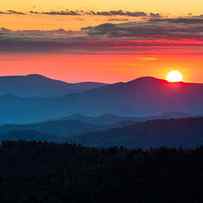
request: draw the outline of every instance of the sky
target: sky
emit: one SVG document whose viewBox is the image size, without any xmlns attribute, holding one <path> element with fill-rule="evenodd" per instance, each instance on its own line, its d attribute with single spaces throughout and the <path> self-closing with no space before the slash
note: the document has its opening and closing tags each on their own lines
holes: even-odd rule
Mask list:
<svg viewBox="0 0 203 203">
<path fill-rule="evenodd" d="M 137 57 L 133 55 L 101 55 L 97 55 L 93 57 L 90 55 L 79 55 L 53 54 L 25 54 L 21 55 L 17 54 L 0 55 L 0 63 L 1 67 L 0 72 L 1 75 L 21 75 L 25 74 L 38 73 L 49 76 L 49 77 L 70 82 L 92 81 L 96 81 L 112 83 L 120 81 L 126 81 L 145 76 L 152 76 L 165 79 L 167 73 L 171 70 L 180 70 L 184 76 L 184 80 L 192 82 L 202 82 L 202 78 L 203 72 L 202 67 L 201 56 L 193 56 L 193 58 L 187 57 L 183 60 L 173 55 L 166 56 L 164 57 L 160 55 L 153 56 L 141 56 Z M 173 61 L 170 60 L 173 56 Z"/>
<path fill-rule="evenodd" d="M 172 0 L 168 1 L 164 0 L 124 0 L 101 0 L 62 0 L 59 1 L 51 0 L 7 0 L 5 1 L 1 1 L 0 5 L 0 9 L 4 10 L 9 9 L 15 9 L 24 11 L 25 10 L 31 10 L 36 9 L 41 10 L 54 9 L 54 10 L 67 8 L 68 9 L 82 9 L 105 10 L 120 9 L 129 10 L 140 10 L 148 12 L 174 13 L 180 15 L 188 13 L 200 14 L 202 12 L 203 2 L 202 0 Z"/>
<path fill-rule="evenodd" d="M 103 1 L 91 0 L 62 0 L 58 1 L 48 0 L 7 0 L 0 3 L 0 48 L 0 75 L 17 75 L 38 73 L 54 78 L 70 82 L 95 81 L 112 83 L 120 81 L 128 81 L 139 77 L 150 76 L 165 79 L 168 71 L 176 69 L 183 73 L 184 81 L 188 82 L 203 83 L 203 63 L 202 59 L 203 55 L 203 18 L 201 8 L 203 8 L 203 1 L 197 0 L 172 1 L 158 0 L 144 0 L 140 1 L 132 0 Z M 30 13 L 31 10 L 36 13 Z"/>
</svg>

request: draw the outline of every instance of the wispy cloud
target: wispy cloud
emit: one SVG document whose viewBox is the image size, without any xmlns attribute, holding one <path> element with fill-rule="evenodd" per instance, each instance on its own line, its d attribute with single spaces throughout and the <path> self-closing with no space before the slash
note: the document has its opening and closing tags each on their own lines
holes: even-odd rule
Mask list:
<svg viewBox="0 0 203 203">
<path fill-rule="evenodd" d="M 9 10 L 5 11 L 0 11 L 0 15 L 13 15 L 11 14 L 18 15 L 26 15 L 26 13 L 24 12 L 13 10 Z"/>
<path fill-rule="evenodd" d="M 28 13 L 36 15 L 42 14 L 41 15 L 43 14 L 44 15 L 66 15 L 75 16 L 79 16 L 83 14 L 85 12 L 81 11 L 67 10 L 61 10 L 59 11 L 41 11 L 43 12 L 35 11 L 31 11 Z"/>
<path fill-rule="evenodd" d="M 113 10 L 111 11 L 91 11 L 87 12 L 87 14 L 92 15 L 107 16 L 127 16 L 140 17 L 144 17 L 148 16 L 148 14 L 144 12 L 135 12 L 137 11 L 133 12 L 129 11 L 117 10 Z"/>
<path fill-rule="evenodd" d="M 22 15 L 30 14 L 35 15 L 58 15 L 75 16 L 82 16 L 86 15 L 93 16 L 119 16 L 138 17 L 160 17 L 160 14 L 158 13 L 148 13 L 141 11 L 134 11 L 116 10 L 102 11 L 84 10 L 72 10 L 67 9 L 63 10 L 59 10 L 41 11 L 32 10 L 28 12 L 17 11 L 15 10 L 0 11 L 0 14 L 11 15 L 9 14 Z"/>
<path fill-rule="evenodd" d="M 150 20 L 154 22 L 168 23 L 183 24 L 198 24 L 203 23 L 203 15 L 199 15 L 201 16 L 184 17 L 174 18 L 157 18 Z"/>
<path fill-rule="evenodd" d="M 30 11 L 31 14 L 37 14 L 54 15 L 82 15 L 99 16 L 125 16 L 140 17 L 144 17 L 148 16 L 148 14 L 144 12 L 140 12 L 134 11 L 135 12 L 119 10 L 101 11 L 97 11 L 89 10 L 91 11 L 77 10 L 70 10 L 66 9 L 68 10 L 52 11 L 41 11 L 43 12 L 35 11 Z"/>
</svg>

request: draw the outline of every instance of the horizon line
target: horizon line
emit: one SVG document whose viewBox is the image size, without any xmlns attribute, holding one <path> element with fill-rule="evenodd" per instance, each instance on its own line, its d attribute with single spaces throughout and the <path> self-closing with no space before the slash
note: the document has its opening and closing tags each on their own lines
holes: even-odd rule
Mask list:
<svg viewBox="0 0 203 203">
<path fill-rule="evenodd" d="M 170 82 L 165 79 L 153 76 L 149 76 L 149 75 L 137 77 L 127 80 L 121 80 L 114 82 L 96 81 L 93 80 L 81 81 L 76 82 L 63 80 L 56 77 L 50 76 L 45 74 L 37 73 L 32 73 L 24 74 L 18 73 L 20 74 L 10 74 L 0 75 L 0 78 L 13 77 L 40 77 L 49 79 L 63 82 L 68 84 L 72 84 L 89 83 L 101 83 L 108 85 L 112 85 L 118 83 L 126 83 L 138 80 L 145 79 L 152 79 L 157 80 L 164 81 L 168 83 L 177 84 L 188 84 L 203 85 L 203 83 L 199 82 L 184 81 L 184 80 L 180 82 Z"/>
</svg>

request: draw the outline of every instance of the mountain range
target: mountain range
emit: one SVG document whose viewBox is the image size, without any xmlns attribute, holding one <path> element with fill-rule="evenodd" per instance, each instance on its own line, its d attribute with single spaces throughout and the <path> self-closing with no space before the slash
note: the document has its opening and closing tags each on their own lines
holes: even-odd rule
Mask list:
<svg viewBox="0 0 203 203">
<path fill-rule="evenodd" d="M 0 140 L 14 139 L 37 140 L 59 142 L 64 142 L 68 141 L 89 146 L 104 147 L 109 147 L 121 145 L 128 147 L 140 147 L 144 148 L 165 146 L 174 147 L 180 146 L 185 147 L 197 146 L 203 143 L 202 135 L 203 129 L 203 104 L 203 84 L 186 83 L 182 82 L 178 83 L 170 83 L 166 81 L 151 77 L 140 78 L 126 82 L 111 84 L 89 82 L 87 83 L 77 83 L 73 84 L 51 79 L 41 75 L 34 74 L 34 75 L 0 77 Z"/>
<path fill-rule="evenodd" d="M 92 82 L 74 83 L 67 83 L 63 81 L 51 79 L 42 75 L 36 74 L 32 74 L 30 75 L 8 76 L 1 76 L 0 79 L 0 95 L 11 95 L 21 97 L 54 97 L 61 96 L 74 93 L 78 93 L 106 85 L 107 84 L 101 83 Z"/>
<path fill-rule="evenodd" d="M 198 117 L 194 118 L 159 119 L 156 120 L 136 121 L 133 120 L 124 122 L 117 122 L 115 119 L 114 122 L 106 121 L 106 123 L 98 122 L 99 118 L 92 120 L 65 120 L 51 121 L 40 123 L 25 125 L 5 125 L 0 127 L 0 140 L 19 140 L 40 141 L 57 142 L 62 143 L 66 142 L 80 144 L 85 146 L 107 148 L 117 146 L 123 146 L 129 148 L 147 148 L 172 147 L 176 147 L 191 148 L 203 145 L 203 117 Z"/>
<path fill-rule="evenodd" d="M 178 147 L 186 148 L 190 148 L 199 147 L 203 145 L 203 117 L 199 118 L 193 118 L 175 119 L 157 120 L 153 120 L 144 122 L 134 123 L 125 126 L 103 130 L 104 131 L 91 132 L 78 136 L 72 138 L 72 142 L 88 146 L 107 148 L 115 146 L 123 146 L 129 148 L 156 148 L 165 147 L 180 148 Z"/>
<path fill-rule="evenodd" d="M 47 93 L 42 93 L 41 86 L 33 84 L 32 89 L 28 86 L 25 88 L 30 89 L 30 93 L 29 97 L 20 97 L 15 95 L 10 92 L 5 92 L 0 98 L 0 113 L 1 111 L 0 123 L 3 124 L 13 123 L 18 124 L 24 124 L 36 122 L 43 122 L 52 119 L 59 119 L 74 114 L 79 114 L 93 116 L 100 116 L 106 114 L 111 114 L 124 117 L 149 117 L 162 114 L 166 114 L 172 112 L 179 112 L 191 116 L 198 116 L 203 114 L 203 84 L 185 83 L 170 83 L 166 81 L 150 77 L 139 78 L 131 81 L 112 84 L 101 84 L 93 85 L 91 89 L 82 90 L 82 92 L 70 93 L 60 96 L 53 96 L 60 82 L 51 80 L 38 75 L 27 76 L 26 80 L 31 81 L 36 77 L 42 81 L 49 81 L 53 85 L 47 85 L 48 90 Z M 32 93 L 33 88 L 36 92 L 39 91 L 38 94 Z M 20 82 L 16 84 L 21 88 Z M 49 95 L 53 95 L 50 97 L 46 97 Z M 32 98 L 31 95 L 35 95 Z M 27 85 L 22 86 L 22 88 Z"/>
<path fill-rule="evenodd" d="M 28 124 L 20 125 L 2 125 L 0 128 L 0 140 L 5 139 L 15 139 L 19 138 L 20 139 L 24 138 L 33 140 L 35 139 L 39 140 L 56 141 L 60 141 L 65 142 L 68 138 L 91 132 L 99 131 L 128 124 L 136 121 L 136 118 L 126 117 L 122 117 L 111 115 L 104 115 L 97 117 L 79 115 L 73 114 L 75 115 L 68 116 L 62 119 L 56 120 L 52 120 L 39 123 Z"/>
<path fill-rule="evenodd" d="M 80 115 L 81 114 L 74 114 L 61 119 L 29 124 L 9 124 L 0 126 L 0 140 L 11 139 L 20 139 L 37 140 L 41 140 L 59 142 L 64 142 L 71 138 L 73 138 L 92 132 L 98 132 L 114 128 L 119 128 L 131 125 L 132 124 L 139 123 L 151 120 L 155 120 L 159 119 L 166 120 L 171 118 L 175 119 L 176 118 L 187 118 L 189 115 L 172 112 L 167 114 L 159 115 L 151 117 L 125 117 L 108 114 L 102 115 L 97 117 Z"/>
</svg>

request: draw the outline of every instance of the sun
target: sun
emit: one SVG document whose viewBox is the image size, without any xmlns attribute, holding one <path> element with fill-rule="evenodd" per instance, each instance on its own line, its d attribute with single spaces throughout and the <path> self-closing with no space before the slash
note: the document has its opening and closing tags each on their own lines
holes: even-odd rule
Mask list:
<svg viewBox="0 0 203 203">
<path fill-rule="evenodd" d="M 166 77 L 167 81 L 173 83 L 178 82 L 182 82 L 183 80 L 183 76 L 181 72 L 177 70 L 173 70 L 169 72 L 168 73 Z"/>
</svg>

